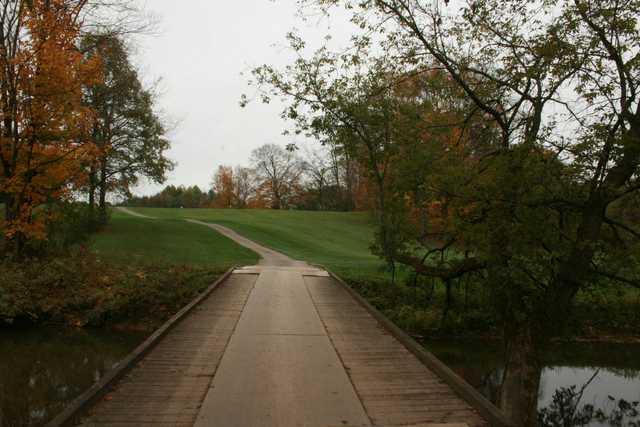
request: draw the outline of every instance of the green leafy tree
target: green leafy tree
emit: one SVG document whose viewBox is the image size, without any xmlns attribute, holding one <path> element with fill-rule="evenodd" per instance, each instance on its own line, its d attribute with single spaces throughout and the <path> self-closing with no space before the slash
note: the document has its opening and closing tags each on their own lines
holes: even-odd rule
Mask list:
<svg viewBox="0 0 640 427">
<path fill-rule="evenodd" d="M 88 92 L 86 101 L 96 112 L 92 135 L 99 150 L 98 161 L 90 165 L 90 177 L 88 189 L 90 206 L 93 212 L 97 192 L 98 223 L 105 224 L 107 216 L 107 194 L 115 191 L 127 197 L 130 193 L 130 188 L 137 183 L 141 176 L 157 183 L 165 182 L 166 174 L 174 165 L 164 154 L 170 147 L 170 142 L 165 138 L 166 130 L 159 116 L 155 113 L 153 93 L 143 87 L 136 70 L 130 62 L 129 54 L 124 42 L 121 38 L 107 34 L 86 35 L 83 41 L 83 51 L 93 54 L 97 54 L 102 58 L 104 82 L 91 88 Z"/>
</svg>

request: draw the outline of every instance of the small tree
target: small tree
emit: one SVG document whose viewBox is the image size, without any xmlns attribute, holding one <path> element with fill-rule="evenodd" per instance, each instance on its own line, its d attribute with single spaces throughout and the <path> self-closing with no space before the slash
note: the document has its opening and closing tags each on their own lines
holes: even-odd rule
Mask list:
<svg viewBox="0 0 640 427">
<path fill-rule="evenodd" d="M 234 206 L 236 198 L 235 193 L 235 188 L 234 175 L 232 167 L 220 165 L 213 179 L 212 188 L 216 196 L 213 202 L 213 207 L 220 208 L 230 208 Z"/>
</svg>

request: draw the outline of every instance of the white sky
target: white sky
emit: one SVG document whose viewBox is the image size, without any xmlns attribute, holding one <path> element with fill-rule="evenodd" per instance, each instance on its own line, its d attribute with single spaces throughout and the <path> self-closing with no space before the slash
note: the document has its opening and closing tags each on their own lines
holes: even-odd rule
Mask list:
<svg viewBox="0 0 640 427">
<path fill-rule="evenodd" d="M 141 37 L 137 42 L 136 61 L 146 82 L 162 78 L 160 108 L 170 117 L 179 121 L 178 128 L 169 135 L 173 145 L 167 156 L 178 163 L 165 185 L 199 185 L 201 189 L 208 189 L 211 178 L 218 165 L 247 164 L 251 150 L 265 143 L 277 143 L 283 146 L 292 141 L 281 135 L 285 125 L 279 117 L 281 106 L 277 104 L 265 105 L 257 101 L 242 109 L 239 105 L 240 96 L 245 92 L 250 96 L 255 90 L 247 85 L 250 69 L 265 63 L 281 67 L 293 61 L 293 54 L 286 47 L 285 34 L 293 28 L 297 28 L 311 47 L 319 48 L 328 32 L 333 36 L 332 46 L 337 47 L 349 37 L 352 27 L 345 16 L 326 19 L 312 18 L 305 22 L 296 15 L 296 0 L 234 0 L 230 1 L 208 0 L 147 0 L 145 9 L 160 20 L 158 35 Z M 143 183 L 135 190 L 136 194 L 151 194 L 164 187 Z"/>
</svg>

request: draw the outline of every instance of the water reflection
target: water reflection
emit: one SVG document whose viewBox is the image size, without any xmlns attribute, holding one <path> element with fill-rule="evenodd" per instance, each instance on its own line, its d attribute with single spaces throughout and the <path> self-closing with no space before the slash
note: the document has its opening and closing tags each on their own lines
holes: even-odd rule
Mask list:
<svg viewBox="0 0 640 427">
<path fill-rule="evenodd" d="M 582 398 L 582 404 L 591 404 L 599 408 L 605 408 L 611 404 L 607 396 L 614 396 L 619 399 L 624 399 L 628 401 L 640 401 L 640 370 L 633 371 L 602 368 L 597 371 L 597 374 L 585 389 Z M 543 370 L 542 377 L 544 384 L 540 391 L 539 407 L 545 407 L 551 404 L 554 391 L 570 385 L 576 385 L 580 387 L 588 382 L 594 373 L 594 367 L 552 367 Z"/>
<path fill-rule="evenodd" d="M 542 372 L 538 397 L 538 410 L 565 412 L 567 407 L 558 408 L 558 400 L 564 399 L 564 406 L 568 406 L 571 395 L 567 392 L 573 385 L 575 394 L 580 394 L 579 399 L 574 398 L 572 402 L 577 403 L 576 414 L 582 409 L 594 408 L 590 419 L 576 417 L 573 424 L 595 426 L 616 425 L 635 425 L 628 422 L 635 421 L 627 416 L 622 418 L 620 424 L 613 420 L 608 419 L 610 415 L 616 415 L 621 401 L 631 403 L 640 401 L 640 345 L 572 343 L 556 345 L 550 350 Z M 502 349 L 499 344 L 480 342 L 455 342 L 437 341 L 425 343 L 426 348 L 431 351 L 490 400 L 496 403 L 498 399 L 502 377 Z M 570 425 L 565 423 L 553 425 Z"/>
<path fill-rule="evenodd" d="M 142 337 L 138 334 L 113 333 L 95 330 L 89 331 L 72 331 L 47 328 L 12 331 L 0 330 L 0 427 L 29 426 L 41 426 L 63 410 L 65 406 L 100 378 L 139 343 Z"/>
</svg>

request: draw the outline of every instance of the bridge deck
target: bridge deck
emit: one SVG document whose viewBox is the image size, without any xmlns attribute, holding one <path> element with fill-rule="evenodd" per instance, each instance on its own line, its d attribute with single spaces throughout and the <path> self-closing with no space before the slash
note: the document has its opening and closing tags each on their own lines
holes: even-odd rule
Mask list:
<svg viewBox="0 0 640 427">
<path fill-rule="evenodd" d="M 382 426 L 441 424 L 465 424 L 472 427 L 488 424 L 480 415 L 388 332 L 326 272 L 312 268 L 258 266 L 238 270 L 183 320 L 90 412 L 83 426 L 132 426 L 136 425 L 185 426 Z"/>
<path fill-rule="evenodd" d="M 162 340 L 104 399 L 89 412 L 89 416 L 83 424 L 89 426 L 193 426 L 201 405 L 215 372 L 257 277 L 253 275 L 232 275 L 205 300 L 195 308 L 172 330 Z"/>
<path fill-rule="evenodd" d="M 451 423 L 465 423 L 470 426 L 479 426 L 487 424 L 468 403 L 455 394 L 453 390 L 424 365 L 384 328 L 332 278 L 320 277 L 305 277 L 305 282 L 329 336 L 373 425 L 384 426 Z"/>
</svg>

